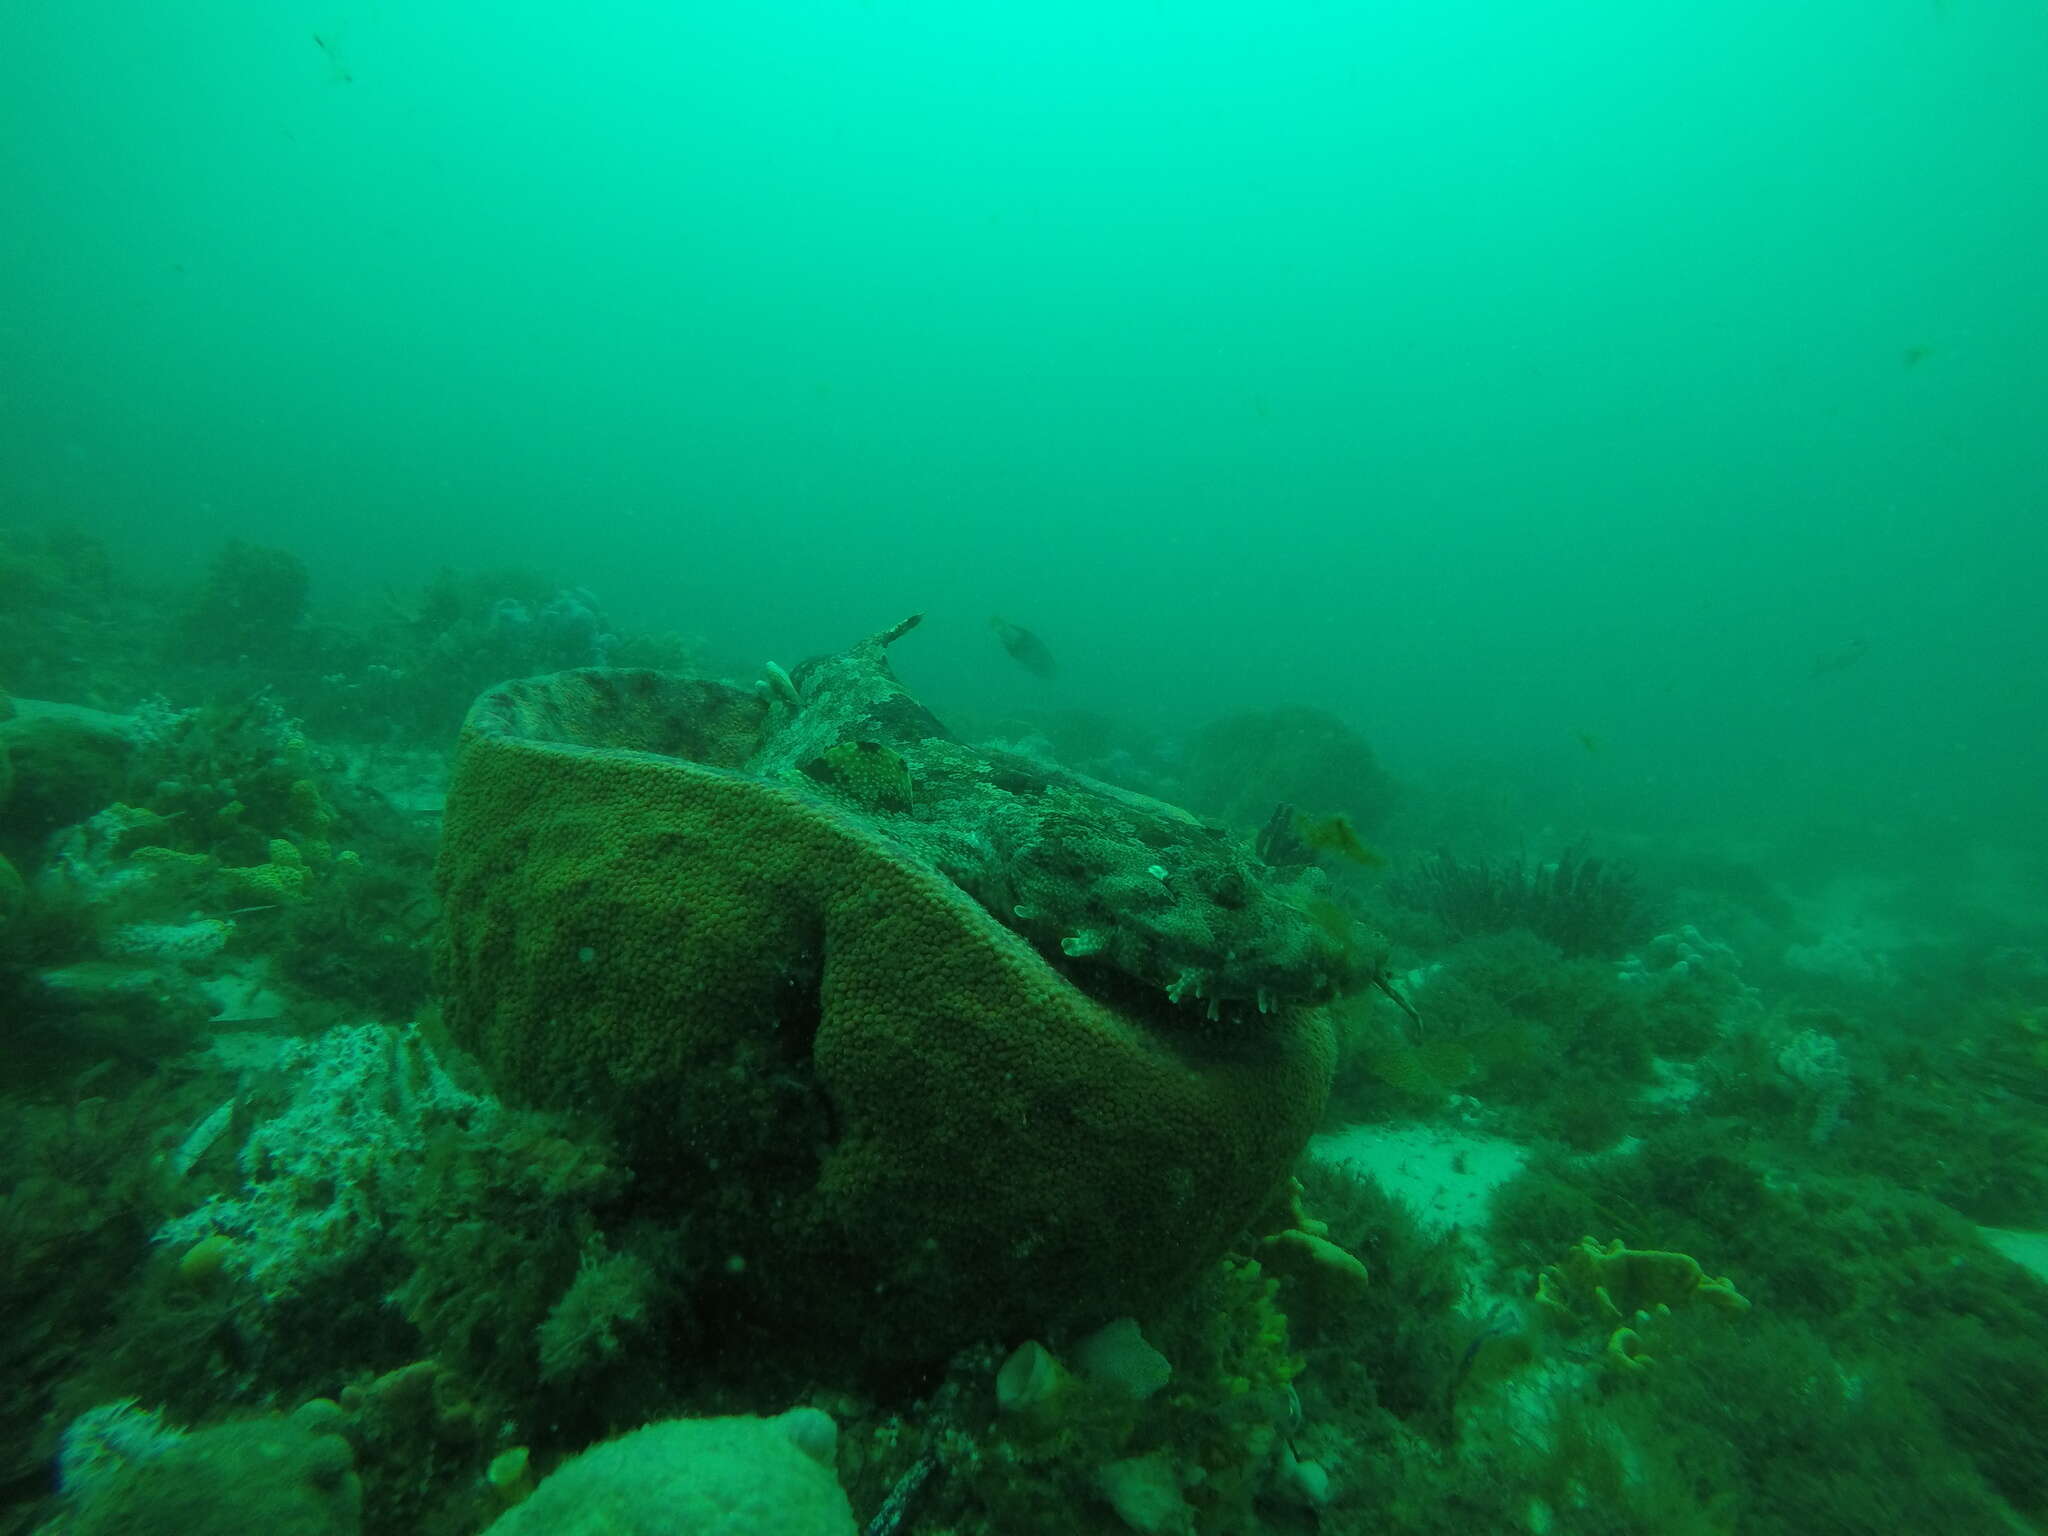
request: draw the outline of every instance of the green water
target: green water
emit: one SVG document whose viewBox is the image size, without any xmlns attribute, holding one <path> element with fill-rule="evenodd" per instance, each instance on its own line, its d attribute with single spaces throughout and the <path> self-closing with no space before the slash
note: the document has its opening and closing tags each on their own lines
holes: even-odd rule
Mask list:
<svg viewBox="0 0 2048 1536">
<path fill-rule="evenodd" d="M 686 623 L 752 650 L 796 654 L 906 611 L 1023 613 L 1076 657 L 1083 701 L 1165 709 L 1267 698 L 1275 680 L 1368 717 L 1390 750 L 1571 755 L 1575 728 L 1660 759 L 1670 797 L 1749 796 L 1959 784 L 1974 802 L 2031 787 L 2042 744 L 2036 700 L 2048 299 L 2038 276 L 2048 225 L 2048 17 L 2017 0 L 1716 7 L 972 6 L 250 6 L 18 6 L 0 23 L 7 493 L 27 518 L 76 517 L 173 562 L 239 532 L 301 550 L 332 592 L 451 562 L 525 558 L 569 571 L 620 608 Z M 1816 701 L 1810 659 L 1860 637 L 1873 661 Z M 979 635 L 968 659 L 925 658 L 939 685 L 984 688 Z"/>
</svg>

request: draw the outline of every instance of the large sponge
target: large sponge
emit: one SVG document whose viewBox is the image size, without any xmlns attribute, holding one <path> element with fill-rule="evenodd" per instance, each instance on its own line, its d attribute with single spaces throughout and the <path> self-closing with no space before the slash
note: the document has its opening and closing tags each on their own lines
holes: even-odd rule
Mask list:
<svg viewBox="0 0 2048 1536">
<path fill-rule="evenodd" d="M 509 1097 L 601 1117 L 633 1161 L 637 1215 L 686 1227 L 703 1267 L 690 1277 L 692 1304 L 710 1334 L 792 1354 L 811 1379 L 834 1380 L 849 1363 L 931 1362 L 985 1336 L 1026 1336 L 1147 1312 L 1220 1254 L 1281 1186 L 1321 1112 L 1335 1056 L 1332 1029 L 1317 1001 L 1342 981 L 1343 954 L 1318 955 L 1308 921 L 1259 868 L 1225 869 L 1239 854 L 1196 824 L 1106 790 L 961 749 L 896 686 L 875 643 L 798 671 L 800 712 L 709 680 L 591 669 L 505 685 L 480 699 L 463 731 L 438 871 L 445 921 L 439 960 L 449 1025 Z M 889 811 L 846 791 L 832 754 L 890 759 L 914 809 Z M 1060 904 L 1072 921 L 1042 933 L 1018 914 Z M 1165 984 L 1186 966 L 1217 980 L 1206 997 Z M 1100 953 L 1050 936 L 1108 933 Z M 1127 864 L 1151 905 L 1128 898 Z"/>
<path fill-rule="evenodd" d="M 829 1416 L 805 1407 L 772 1418 L 734 1417 L 672 1420 L 649 1425 L 587 1451 L 555 1470 L 529 1499 L 491 1524 L 485 1536 L 855 1536 L 855 1519 L 831 1465 L 837 1433 Z"/>
</svg>

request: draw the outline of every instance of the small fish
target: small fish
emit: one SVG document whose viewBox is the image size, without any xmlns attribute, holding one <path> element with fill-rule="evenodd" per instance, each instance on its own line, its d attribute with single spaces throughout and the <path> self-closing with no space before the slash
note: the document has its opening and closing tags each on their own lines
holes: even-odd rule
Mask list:
<svg viewBox="0 0 2048 1536">
<path fill-rule="evenodd" d="M 1292 827 L 1296 838 L 1307 847 L 1367 868 L 1380 867 L 1386 863 L 1385 857 L 1364 844 L 1347 816 L 1341 813 L 1320 817 L 1312 817 L 1297 813 Z"/>
<path fill-rule="evenodd" d="M 1863 659 L 1870 650 L 1869 641 L 1858 637 L 1835 650 L 1816 657 L 1813 662 L 1812 675 L 1816 677 L 1845 670 Z"/>
<path fill-rule="evenodd" d="M 1934 349 L 1930 344 L 1916 343 L 1905 347 L 1902 352 L 1902 366 L 1910 370 L 1933 355 Z"/>
<path fill-rule="evenodd" d="M 352 72 L 343 60 L 334 42 L 316 33 L 312 35 L 313 40 L 326 58 L 335 78 L 342 83 L 352 83 L 354 78 Z"/>
<path fill-rule="evenodd" d="M 1040 678 L 1050 679 L 1056 676 L 1058 667 L 1050 651 L 1033 633 L 1000 617 L 992 617 L 990 623 L 1000 642 L 1013 659 Z"/>
<path fill-rule="evenodd" d="M 1603 749 L 1603 739 L 1596 734 L 1582 729 L 1574 729 L 1571 734 L 1588 755 L 1599 755 Z"/>
</svg>

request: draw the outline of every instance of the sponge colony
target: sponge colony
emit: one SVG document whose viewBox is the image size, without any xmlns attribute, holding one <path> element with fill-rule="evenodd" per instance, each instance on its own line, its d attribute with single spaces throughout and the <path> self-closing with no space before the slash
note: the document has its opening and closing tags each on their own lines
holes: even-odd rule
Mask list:
<svg viewBox="0 0 2048 1536">
<path fill-rule="evenodd" d="M 465 728 L 450 794 L 440 868 L 446 927 L 440 963 L 449 1024 L 509 1096 L 599 1114 L 630 1149 L 640 1197 L 689 1223 L 693 1247 L 725 1262 L 695 1292 L 703 1309 L 779 1318 L 777 1336 L 799 1354 L 826 1337 L 873 1359 L 930 1360 L 990 1334 L 1020 1336 L 1145 1310 L 1210 1262 L 1266 1203 L 1306 1141 L 1327 1094 L 1335 1044 L 1320 1009 L 1295 1005 L 1206 1025 L 1154 988 L 1124 982 L 1092 994 L 1101 966 L 1060 969 L 882 821 L 758 766 L 776 745 L 766 703 L 716 683 L 638 672 L 584 671 L 508 685 L 480 699 Z M 802 720 L 821 718 L 833 702 L 814 672 Z"/>
<path fill-rule="evenodd" d="M 798 1409 L 774 1418 L 733 1417 L 668 1421 L 649 1425 L 584 1452 L 559 1468 L 525 1501 L 493 1522 L 485 1536 L 856 1536 L 855 1519 L 831 1466 L 836 1435 L 829 1417 L 814 1409 Z"/>
</svg>

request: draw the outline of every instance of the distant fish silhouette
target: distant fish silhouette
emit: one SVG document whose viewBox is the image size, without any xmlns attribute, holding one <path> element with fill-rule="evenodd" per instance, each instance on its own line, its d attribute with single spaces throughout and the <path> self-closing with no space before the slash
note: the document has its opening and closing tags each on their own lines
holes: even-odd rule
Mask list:
<svg viewBox="0 0 2048 1536">
<path fill-rule="evenodd" d="M 1834 650 L 1815 657 L 1811 674 L 1816 677 L 1845 670 L 1863 659 L 1870 650 L 1869 641 L 1857 638 Z"/>
<path fill-rule="evenodd" d="M 316 33 L 313 40 L 326 58 L 335 79 L 342 83 L 352 83 L 354 78 L 352 72 L 341 56 L 336 40 Z"/>
<path fill-rule="evenodd" d="M 1306 847 L 1363 867 L 1378 867 L 1387 862 L 1383 856 L 1365 844 L 1359 837 L 1349 817 L 1341 813 L 1316 817 L 1295 813 L 1292 826 L 1293 833 Z"/>
<path fill-rule="evenodd" d="M 1603 739 L 1595 733 L 1582 729 L 1574 729 L 1571 733 L 1573 737 L 1588 755 L 1598 755 L 1602 752 L 1604 745 Z"/>
<path fill-rule="evenodd" d="M 1050 651 L 1033 633 L 1000 617 L 992 617 L 990 623 L 1000 642 L 1013 659 L 1040 678 L 1050 679 L 1056 676 L 1058 667 Z"/>
<path fill-rule="evenodd" d="M 1933 355 L 1934 347 L 1924 343 L 1915 343 L 1904 348 L 1902 352 L 1902 365 L 1909 370 Z"/>
</svg>

